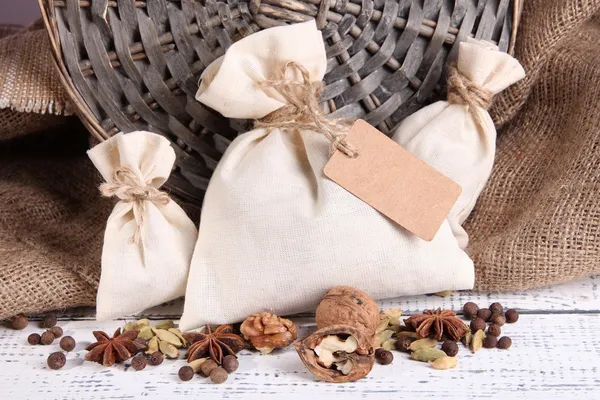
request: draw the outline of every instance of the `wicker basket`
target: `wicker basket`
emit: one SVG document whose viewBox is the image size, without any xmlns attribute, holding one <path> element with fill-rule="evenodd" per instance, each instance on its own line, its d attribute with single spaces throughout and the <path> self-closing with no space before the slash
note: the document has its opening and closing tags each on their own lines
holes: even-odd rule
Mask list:
<svg viewBox="0 0 600 400">
<path fill-rule="evenodd" d="M 240 132 L 250 128 L 246 121 L 230 121 L 194 100 L 200 73 L 235 41 L 256 31 L 283 24 L 300 22 L 315 18 L 326 42 L 328 65 L 322 101 L 323 108 L 336 117 L 363 118 L 388 134 L 405 117 L 438 96 L 442 90 L 445 64 L 456 58 L 459 42 L 470 36 L 495 42 L 503 51 L 509 51 L 514 43 L 520 4 L 518 0 L 232 0 L 226 2 L 213 0 L 39 0 L 58 69 L 81 119 L 98 140 L 104 140 L 119 131 L 148 130 L 162 134 L 172 142 L 177 154 L 176 166 L 167 185 L 172 192 L 199 206 L 213 170 L 230 141 Z"/>
</svg>

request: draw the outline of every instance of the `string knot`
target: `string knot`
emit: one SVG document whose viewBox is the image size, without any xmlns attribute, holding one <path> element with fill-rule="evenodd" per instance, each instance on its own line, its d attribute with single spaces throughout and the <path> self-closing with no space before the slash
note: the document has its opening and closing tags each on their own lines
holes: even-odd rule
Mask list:
<svg viewBox="0 0 600 400">
<path fill-rule="evenodd" d="M 100 192 L 105 197 L 118 197 L 121 201 L 133 203 L 134 207 L 138 209 L 137 213 L 133 212 L 136 220 L 136 229 L 131 239 L 131 243 L 138 244 L 141 236 L 141 230 L 143 226 L 143 217 L 146 200 L 158 205 L 165 205 L 169 203 L 170 199 L 168 194 L 141 181 L 134 172 L 127 168 L 119 168 L 114 171 L 111 182 L 107 182 L 100 185 Z"/>
<path fill-rule="evenodd" d="M 493 99 L 493 93 L 477 84 L 472 81 L 460 71 L 458 69 L 455 65 L 450 65 L 448 69 L 448 102 L 452 104 L 462 104 L 467 105 L 470 109 L 474 109 L 476 107 L 487 110 L 491 107 Z"/>
<path fill-rule="evenodd" d="M 338 150 L 347 156 L 353 158 L 358 157 L 358 152 L 345 140 L 346 134 L 341 132 L 347 132 L 351 122 L 340 119 L 328 119 L 321 110 L 318 102 L 323 86 L 322 81 L 311 81 L 309 72 L 300 64 L 293 62 L 287 62 L 280 72 L 281 79 L 259 82 L 259 87 L 266 91 L 270 89 L 276 90 L 288 103 L 288 104 L 255 122 L 255 128 L 274 128 L 308 130 L 323 134 L 330 142 L 330 154 Z M 302 77 L 302 81 L 300 82 L 285 78 L 288 68 L 298 71 Z"/>
</svg>

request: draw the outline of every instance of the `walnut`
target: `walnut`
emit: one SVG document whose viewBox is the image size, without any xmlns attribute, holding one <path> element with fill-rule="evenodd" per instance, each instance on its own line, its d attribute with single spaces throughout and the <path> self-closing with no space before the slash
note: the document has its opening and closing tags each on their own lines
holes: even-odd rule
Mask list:
<svg viewBox="0 0 600 400">
<path fill-rule="evenodd" d="M 323 380 L 336 383 L 354 381 L 365 377 L 371 370 L 374 363 L 374 349 L 372 345 L 372 335 L 365 334 L 362 330 L 346 325 L 334 325 L 319 330 L 296 344 L 294 346 L 306 368 L 317 377 Z"/>
<path fill-rule="evenodd" d="M 374 300 L 367 294 L 357 289 L 347 286 L 339 286 L 329 290 L 320 303 L 316 311 L 316 322 L 319 329 L 334 325 L 347 325 L 353 327 L 372 337 L 380 321 L 380 312 L 378 307 Z"/>
<path fill-rule="evenodd" d="M 248 317 L 241 325 L 240 330 L 245 339 L 251 342 L 252 345 L 263 354 L 271 353 L 276 348 L 280 348 L 288 346 L 296 340 L 297 336 L 297 328 L 292 321 L 267 312 L 258 314 L 254 314 Z"/>
</svg>

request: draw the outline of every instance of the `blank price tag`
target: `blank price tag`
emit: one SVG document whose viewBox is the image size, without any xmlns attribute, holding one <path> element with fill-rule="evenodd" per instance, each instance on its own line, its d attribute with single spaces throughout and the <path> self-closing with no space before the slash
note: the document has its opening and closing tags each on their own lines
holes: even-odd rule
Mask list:
<svg viewBox="0 0 600 400">
<path fill-rule="evenodd" d="M 355 158 L 351 158 L 337 150 L 324 168 L 324 174 L 333 181 L 393 221 L 424 240 L 431 241 L 435 236 L 441 225 L 458 198 L 462 190 L 458 184 L 418 158 L 363 120 L 357 120 L 344 140 L 360 154 Z"/>
</svg>

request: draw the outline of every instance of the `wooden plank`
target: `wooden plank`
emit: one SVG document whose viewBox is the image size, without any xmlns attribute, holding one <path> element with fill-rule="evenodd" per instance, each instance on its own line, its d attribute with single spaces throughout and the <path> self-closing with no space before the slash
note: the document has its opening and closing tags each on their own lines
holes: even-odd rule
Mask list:
<svg viewBox="0 0 600 400">
<path fill-rule="evenodd" d="M 125 364 L 109 368 L 83 361 L 86 346 L 92 339 L 91 331 L 101 329 L 112 331 L 120 322 L 98 323 L 91 321 L 72 321 L 60 323 L 66 334 L 74 336 L 78 343 L 76 350 L 68 355 L 67 367 L 59 371 L 48 370 L 44 363 L 48 354 L 59 349 L 56 344 L 49 346 L 30 346 L 25 341 L 30 332 L 41 331 L 33 322 L 25 331 L 14 331 L 0 328 L 0 399 L 132 399 L 141 398 L 172 399 L 195 398 L 261 399 L 266 398 L 332 399 L 365 398 L 384 399 L 391 398 L 462 399 L 466 398 L 533 399 L 575 398 L 579 399 L 599 399 L 600 387 L 599 363 L 600 355 L 600 342 L 597 338 L 600 330 L 600 314 L 574 313 L 570 314 L 537 314 L 523 315 L 517 324 L 504 326 L 505 333 L 513 338 L 513 348 L 507 351 L 482 349 L 474 356 L 460 345 L 458 369 L 447 371 L 435 371 L 426 364 L 409 360 L 406 354 L 394 352 L 395 360 L 390 366 L 376 365 L 368 377 L 358 382 L 336 385 L 316 381 L 305 369 L 293 350 L 288 349 L 264 356 L 248 351 L 240 352 L 240 368 L 225 384 L 215 385 L 198 376 L 189 382 L 180 382 L 177 377 L 177 370 L 185 364 L 183 360 L 167 361 L 158 367 L 147 367 L 144 371 L 135 372 Z M 314 327 L 311 318 L 298 318 L 297 321 L 304 335 Z"/>
</svg>

